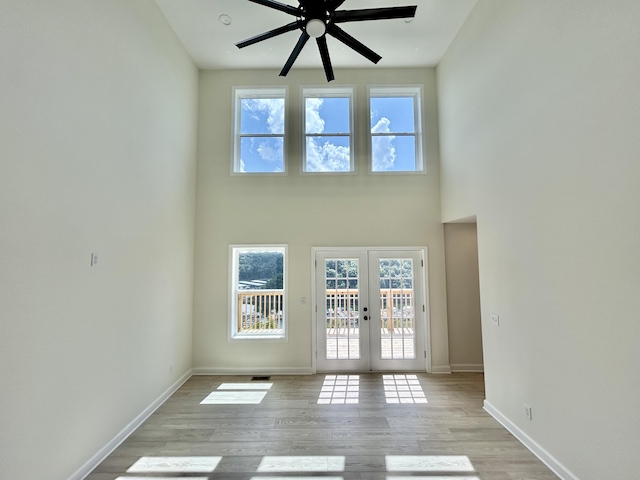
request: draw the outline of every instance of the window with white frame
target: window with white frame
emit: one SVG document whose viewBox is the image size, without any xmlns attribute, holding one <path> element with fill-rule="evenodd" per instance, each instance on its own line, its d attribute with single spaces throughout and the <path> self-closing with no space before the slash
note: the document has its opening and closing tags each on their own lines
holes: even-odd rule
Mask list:
<svg viewBox="0 0 640 480">
<path fill-rule="evenodd" d="M 235 101 L 234 108 L 235 112 L 233 166 L 232 172 L 238 174 L 279 174 L 286 172 L 285 151 L 285 112 L 286 88 L 234 88 L 234 95 Z"/>
<path fill-rule="evenodd" d="M 287 245 L 253 245 L 251 246 L 230 246 L 231 265 L 230 334 L 231 338 L 286 338 L 286 281 Z"/>
<path fill-rule="evenodd" d="M 353 89 L 348 86 L 338 88 L 303 88 L 304 114 L 304 130 L 305 134 L 302 172 L 318 173 L 341 173 L 354 171 L 353 142 Z"/>
<path fill-rule="evenodd" d="M 370 172 L 424 172 L 424 165 L 422 151 L 421 87 L 370 87 L 368 91 L 370 115 Z"/>
</svg>

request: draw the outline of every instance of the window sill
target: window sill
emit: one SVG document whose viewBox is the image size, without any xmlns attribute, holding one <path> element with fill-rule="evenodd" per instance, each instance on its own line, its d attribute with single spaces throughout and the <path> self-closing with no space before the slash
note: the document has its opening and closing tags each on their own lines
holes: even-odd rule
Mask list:
<svg viewBox="0 0 640 480">
<path fill-rule="evenodd" d="M 265 334 L 236 334 L 231 336 L 229 340 L 230 342 L 243 341 L 265 341 L 284 342 L 288 340 L 285 334 L 275 334 L 271 335 Z"/>
</svg>

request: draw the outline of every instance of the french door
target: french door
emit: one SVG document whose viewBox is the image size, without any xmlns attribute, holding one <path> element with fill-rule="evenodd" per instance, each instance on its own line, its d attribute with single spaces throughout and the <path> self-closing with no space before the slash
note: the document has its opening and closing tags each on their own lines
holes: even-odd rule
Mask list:
<svg viewBox="0 0 640 480">
<path fill-rule="evenodd" d="M 422 250 L 380 249 L 316 250 L 315 259 L 317 350 L 316 369 L 321 372 L 354 371 L 422 371 L 426 370 L 425 319 L 426 306 L 424 296 L 425 269 Z"/>
</svg>

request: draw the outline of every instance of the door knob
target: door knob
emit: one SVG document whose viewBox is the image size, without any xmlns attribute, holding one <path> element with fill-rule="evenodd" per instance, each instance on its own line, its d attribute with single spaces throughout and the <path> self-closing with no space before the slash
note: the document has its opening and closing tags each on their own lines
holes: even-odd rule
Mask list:
<svg viewBox="0 0 640 480">
<path fill-rule="evenodd" d="M 368 320 L 368 316 L 365 315 L 363 318 L 366 322 Z"/>
</svg>

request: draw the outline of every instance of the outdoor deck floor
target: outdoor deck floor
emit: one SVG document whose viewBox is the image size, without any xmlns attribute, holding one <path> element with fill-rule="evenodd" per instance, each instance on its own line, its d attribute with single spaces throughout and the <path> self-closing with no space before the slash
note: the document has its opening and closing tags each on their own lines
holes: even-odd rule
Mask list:
<svg viewBox="0 0 640 480">
<path fill-rule="evenodd" d="M 385 328 L 381 328 L 381 340 L 382 346 L 381 351 L 383 359 L 400 358 L 414 358 L 415 353 L 414 344 L 414 330 L 411 328 L 396 328 L 391 331 Z M 354 352 L 359 352 L 359 347 L 360 337 L 359 328 L 343 328 L 341 329 L 327 329 L 327 359 L 337 359 L 359 358 L 353 356 Z M 404 356 L 400 355 L 404 351 Z"/>
</svg>

